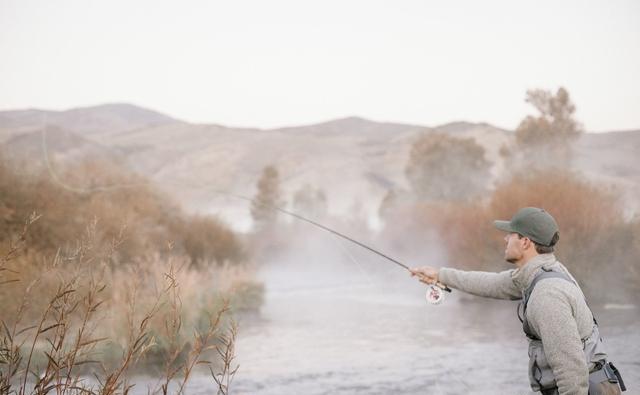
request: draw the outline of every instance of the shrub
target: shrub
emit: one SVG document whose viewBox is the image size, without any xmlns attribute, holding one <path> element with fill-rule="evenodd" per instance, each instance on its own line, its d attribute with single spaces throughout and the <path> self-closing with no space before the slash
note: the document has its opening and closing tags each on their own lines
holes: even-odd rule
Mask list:
<svg viewBox="0 0 640 395">
<path fill-rule="evenodd" d="M 107 243 L 125 229 L 126 236 L 112 258 L 112 264 L 129 263 L 133 260 L 151 253 L 170 242 L 175 244 L 174 252 L 188 254 L 193 264 L 240 262 L 245 258 L 240 240 L 228 227 L 216 218 L 186 215 L 172 200 L 162 194 L 147 180 L 113 164 L 83 164 L 66 171 L 62 170 L 60 175 L 53 177 L 48 173 L 27 175 L 11 164 L 0 160 L 0 247 L 7 245 L 10 236 L 21 229 L 23 219 L 33 210 L 43 214 L 44 219 L 35 224 L 28 235 L 29 248 L 43 254 L 54 254 L 59 248 L 70 249 L 74 247 L 69 241 L 75 240 L 82 234 L 86 221 L 94 217 L 98 219 L 95 238 L 97 244 Z"/>
<path fill-rule="evenodd" d="M 636 261 L 640 253 L 640 219 L 625 219 L 622 204 L 614 190 L 588 181 L 575 173 L 548 170 L 516 174 L 500 183 L 487 201 L 470 203 L 424 203 L 396 211 L 396 221 L 411 224 L 407 227 L 415 232 L 435 233 L 448 254 L 448 265 L 470 270 L 504 270 L 507 266 L 503 262 L 504 234 L 493 227 L 493 219 L 509 219 L 518 209 L 528 206 L 542 207 L 554 216 L 560 226 L 560 238 L 555 254 L 570 270 L 581 284 L 586 293 L 594 300 L 626 300 L 640 289 L 640 275 Z"/>
<path fill-rule="evenodd" d="M 181 248 L 190 259 L 192 265 L 203 266 L 210 262 L 214 262 L 220 265 L 230 262 L 239 262 L 246 257 L 239 239 L 226 225 L 216 218 L 196 215 L 181 219 L 177 219 L 171 223 L 169 228 L 172 234 L 181 235 L 177 248 Z"/>
</svg>

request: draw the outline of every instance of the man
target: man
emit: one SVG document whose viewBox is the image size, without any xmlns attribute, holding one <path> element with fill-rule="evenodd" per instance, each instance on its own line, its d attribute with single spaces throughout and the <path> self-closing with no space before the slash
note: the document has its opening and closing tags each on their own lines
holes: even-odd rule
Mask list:
<svg viewBox="0 0 640 395">
<path fill-rule="evenodd" d="M 506 232 L 505 260 L 517 268 L 497 273 L 465 271 L 448 268 L 425 267 L 412 269 L 412 274 L 427 284 L 444 285 L 479 296 L 502 299 L 522 300 L 518 314 L 523 322 L 523 329 L 529 340 L 529 376 L 532 389 L 543 394 L 577 395 L 608 394 L 620 394 L 615 367 L 607 362 L 607 357 L 593 316 L 577 283 L 563 264 L 557 261 L 553 253 L 555 246 L 559 239 L 558 225 L 552 216 L 540 208 L 528 207 L 520 210 L 508 221 L 495 221 L 494 225 L 499 229 Z"/>
</svg>

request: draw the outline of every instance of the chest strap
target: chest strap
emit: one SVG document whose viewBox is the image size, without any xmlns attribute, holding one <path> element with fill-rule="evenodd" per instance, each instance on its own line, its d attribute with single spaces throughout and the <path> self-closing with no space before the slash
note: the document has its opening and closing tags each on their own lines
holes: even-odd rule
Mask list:
<svg viewBox="0 0 640 395">
<path fill-rule="evenodd" d="M 537 283 L 544 279 L 555 278 L 559 278 L 568 281 L 577 286 L 573 280 L 566 274 L 562 272 L 552 271 L 548 271 L 543 268 L 543 271 L 535 277 L 529 286 L 524 292 L 522 301 L 518 304 L 518 317 L 523 325 L 523 330 L 527 337 L 533 340 L 540 340 L 540 338 L 535 335 L 529 326 L 526 314 L 527 305 L 530 297 Z M 522 315 L 520 314 L 522 309 Z"/>
</svg>

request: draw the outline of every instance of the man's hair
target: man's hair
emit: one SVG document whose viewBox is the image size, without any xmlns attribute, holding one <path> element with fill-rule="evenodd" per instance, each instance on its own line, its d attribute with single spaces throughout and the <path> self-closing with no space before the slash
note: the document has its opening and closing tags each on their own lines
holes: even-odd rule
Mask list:
<svg viewBox="0 0 640 395">
<path fill-rule="evenodd" d="M 554 252 L 555 246 L 559 240 L 559 234 L 557 231 L 552 238 L 551 242 L 549 246 L 545 246 L 537 243 L 535 241 L 531 240 L 534 245 L 535 249 L 538 254 L 545 254 Z M 518 234 L 519 238 L 525 237 L 527 237 L 522 235 Z"/>
</svg>

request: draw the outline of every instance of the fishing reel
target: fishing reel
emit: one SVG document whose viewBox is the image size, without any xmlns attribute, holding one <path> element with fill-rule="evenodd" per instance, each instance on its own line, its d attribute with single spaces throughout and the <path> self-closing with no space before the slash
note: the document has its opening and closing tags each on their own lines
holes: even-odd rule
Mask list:
<svg viewBox="0 0 640 395">
<path fill-rule="evenodd" d="M 450 292 L 450 289 L 442 284 L 437 283 L 428 286 L 426 292 L 426 300 L 431 304 L 435 305 L 439 304 L 443 302 L 445 298 L 445 291 Z"/>
</svg>

